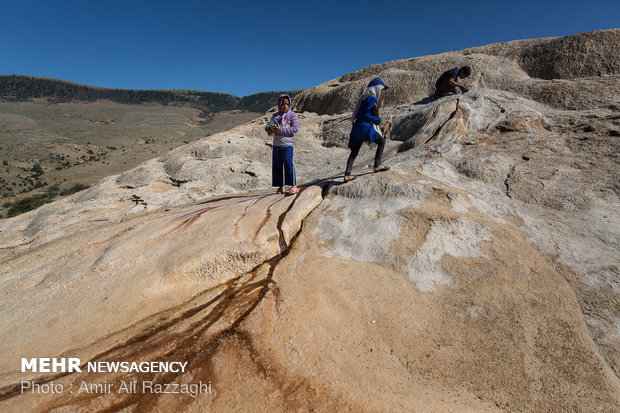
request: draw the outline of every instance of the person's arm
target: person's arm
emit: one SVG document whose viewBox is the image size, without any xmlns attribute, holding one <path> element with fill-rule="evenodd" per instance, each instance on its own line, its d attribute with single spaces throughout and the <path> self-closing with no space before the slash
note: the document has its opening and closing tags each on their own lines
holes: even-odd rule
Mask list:
<svg viewBox="0 0 620 413">
<path fill-rule="evenodd" d="M 371 109 L 371 114 L 376 117 L 379 118 L 379 111 L 377 107 L 375 106 L 374 105 Z"/>
<path fill-rule="evenodd" d="M 293 112 L 289 112 L 291 116 L 290 115 L 289 122 L 290 120 L 290 125 L 281 125 L 278 130 L 278 134 L 283 135 L 293 135 L 299 131 L 299 123 L 298 116 Z"/>
<path fill-rule="evenodd" d="M 380 124 L 382 120 L 379 116 L 379 112 L 377 106 L 377 100 L 374 96 L 370 96 L 362 103 L 364 106 L 363 108 L 365 112 L 365 118 L 374 124 Z"/>
<path fill-rule="evenodd" d="M 467 89 L 463 84 L 459 83 L 456 81 L 456 77 L 451 77 L 449 80 L 449 84 L 454 87 L 459 87 L 463 92 L 467 91 Z"/>
</svg>

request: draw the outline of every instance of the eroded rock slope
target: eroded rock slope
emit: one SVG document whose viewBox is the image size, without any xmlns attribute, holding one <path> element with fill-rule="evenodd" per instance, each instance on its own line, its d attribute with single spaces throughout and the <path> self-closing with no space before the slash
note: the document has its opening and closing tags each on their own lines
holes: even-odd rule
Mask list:
<svg viewBox="0 0 620 413">
<path fill-rule="evenodd" d="M 620 276 L 619 155 L 620 117 L 619 29 L 558 38 L 517 41 L 381 64 L 324 83 L 299 95 L 294 103 L 303 127 L 296 139 L 297 178 L 308 184 L 300 194 L 286 198 L 267 189 L 270 182 L 270 143 L 262 129 L 267 117 L 176 149 L 129 172 L 108 178 L 81 193 L 0 223 L 1 281 L 0 405 L 9 410 L 65 408 L 70 411 L 115 410 L 256 411 L 617 411 L 620 407 Z M 372 150 L 364 149 L 356 164 L 357 181 L 342 184 L 350 111 L 362 86 L 378 75 L 390 85 L 381 112 L 392 127 L 384 159 L 393 169 L 380 175 L 371 173 Z M 19 357 L 44 355 L 97 360 L 186 360 L 190 366 L 185 374 L 30 375 L 19 374 Z M 129 379 L 168 382 L 212 381 L 214 394 L 191 396 L 140 394 L 20 394 L 17 383 L 21 380 L 52 380 L 74 388 L 84 380 L 117 383 Z M 444 69 L 465 64 L 472 66 L 471 92 L 434 101 L 428 99 L 434 80 Z"/>
</svg>

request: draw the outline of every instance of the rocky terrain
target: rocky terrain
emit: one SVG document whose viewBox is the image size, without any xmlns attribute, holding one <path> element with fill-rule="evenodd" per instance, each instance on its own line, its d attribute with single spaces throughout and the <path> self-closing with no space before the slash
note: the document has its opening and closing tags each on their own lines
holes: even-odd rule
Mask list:
<svg viewBox="0 0 620 413">
<path fill-rule="evenodd" d="M 302 129 L 296 137 L 295 166 L 304 190 L 293 196 L 277 195 L 270 186 L 271 143 L 263 129 L 269 115 L 182 146 L 122 174 L 109 176 L 85 190 L 22 215 L 0 221 L 0 406 L 3 411 L 404 411 L 540 411 L 617 412 L 620 408 L 620 204 L 619 200 L 620 98 L 620 29 L 555 38 L 516 41 L 374 65 L 302 92 L 292 101 Z M 364 86 L 377 75 L 389 85 L 380 112 L 391 128 L 384 158 L 391 171 L 371 173 L 374 151 L 364 147 L 356 163 L 357 181 L 342 184 L 352 106 Z M 187 361 L 185 373 L 20 373 L 20 357 L 78 357 L 83 361 Z M 198 395 L 77 391 L 83 383 L 119 384 L 130 381 L 164 383 L 212 382 L 212 393 Z M 433 101 L 427 98 L 441 71 L 465 64 L 471 65 L 470 92 Z M 62 384 L 66 390 L 56 394 L 21 393 L 20 380 Z"/>
</svg>

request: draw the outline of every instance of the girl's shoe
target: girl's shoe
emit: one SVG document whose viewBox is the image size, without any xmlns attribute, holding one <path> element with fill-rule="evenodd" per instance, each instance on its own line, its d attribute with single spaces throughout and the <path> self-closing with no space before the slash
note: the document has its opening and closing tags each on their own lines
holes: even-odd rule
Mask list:
<svg viewBox="0 0 620 413">
<path fill-rule="evenodd" d="M 351 175 L 347 176 L 344 176 L 344 181 L 345 183 L 348 182 L 355 180 L 358 177 L 355 175 Z"/>
<path fill-rule="evenodd" d="M 284 192 L 284 187 L 279 187 L 277 191 L 276 190 L 276 194 L 283 194 Z"/>
<path fill-rule="evenodd" d="M 294 187 L 291 187 L 287 193 L 291 195 L 296 193 L 300 191 L 299 190 L 296 186 L 292 186 Z"/>
<path fill-rule="evenodd" d="M 387 171 L 391 168 L 388 166 L 383 165 L 381 166 L 374 168 L 374 172 L 380 172 Z"/>
</svg>

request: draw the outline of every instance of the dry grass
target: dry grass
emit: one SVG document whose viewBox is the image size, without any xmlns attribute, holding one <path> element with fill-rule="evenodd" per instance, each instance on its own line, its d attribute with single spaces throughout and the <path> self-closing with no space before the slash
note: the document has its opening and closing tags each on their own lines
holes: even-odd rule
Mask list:
<svg viewBox="0 0 620 413">
<path fill-rule="evenodd" d="M 0 103 L 0 183 L 1 217 L 7 217 L 10 206 L 29 199 L 49 194 L 49 187 L 57 186 L 56 196 L 77 184 L 89 186 L 104 177 L 128 170 L 147 160 L 160 156 L 173 148 L 244 123 L 262 114 L 237 110 L 205 115 L 199 110 L 188 106 L 147 104 L 141 105 L 130 105 L 104 101 L 89 103 L 67 103 L 51 104 L 47 102 L 36 102 Z"/>
</svg>

